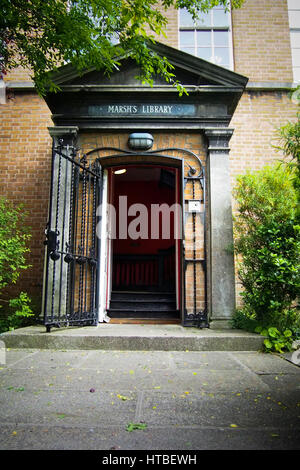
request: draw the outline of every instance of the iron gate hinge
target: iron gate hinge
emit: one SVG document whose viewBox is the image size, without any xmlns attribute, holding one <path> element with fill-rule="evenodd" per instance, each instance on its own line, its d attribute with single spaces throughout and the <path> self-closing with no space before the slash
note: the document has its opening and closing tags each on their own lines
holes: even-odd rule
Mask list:
<svg viewBox="0 0 300 470">
<path fill-rule="evenodd" d="M 46 241 L 45 239 L 44 243 L 47 247 L 48 253 L 52 258 L 54 260 L 58 259 L 57 256 L 59 257 L 59 255 L 57 252 L 59 245 L 58 237 L 59 233 L 59 231 L 51 230 L 47 227 L 45 231 L 46 237 Z"/>
</svg>

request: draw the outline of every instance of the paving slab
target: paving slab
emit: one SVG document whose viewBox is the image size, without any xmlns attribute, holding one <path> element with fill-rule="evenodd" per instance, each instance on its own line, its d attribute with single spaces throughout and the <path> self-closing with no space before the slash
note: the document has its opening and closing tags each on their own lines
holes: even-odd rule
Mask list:
<svg viewBox="0 0 300 470">
<path fill-rule="evenodd" d="M 0 366 L 0 450 L 96 450 L 100 451 L 171 450 L 292 450 L 300 450 L 300 368 L 277 355 L 269 355 L 255 352 L 217 351 L 147 351 L 11 349 L 6 350 L 6 362 Z M 146 428 L 129 432 L 126 427 L 132 422 L 145 424 Z"/>
</svg>

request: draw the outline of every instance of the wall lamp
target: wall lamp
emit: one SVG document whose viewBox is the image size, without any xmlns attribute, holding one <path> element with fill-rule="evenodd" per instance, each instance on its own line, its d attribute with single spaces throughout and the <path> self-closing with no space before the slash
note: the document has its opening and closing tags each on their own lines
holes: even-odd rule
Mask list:
<svg viewBox="0 0 300 470">
<path fill-rule="evenodd" d="M 154 140 L 152 135 L 148 133 L 133 133 L 129 135 L 128 144 L 131 149 L 138 150 L 148 150 L 152 147 L 153 143 L 153 139 Z"/>
</svg>

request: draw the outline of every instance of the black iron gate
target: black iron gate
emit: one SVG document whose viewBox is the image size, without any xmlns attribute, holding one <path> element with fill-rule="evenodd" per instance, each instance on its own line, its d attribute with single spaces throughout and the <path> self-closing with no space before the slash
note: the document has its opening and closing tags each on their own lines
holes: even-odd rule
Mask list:
<svg viewBox="0 0 300 470">
<path fill-rule="evenodd" d="M 48 332 L 52 326 L 83 325 L 97 325 L 98 290 L 97 285 L 99 280 L 98 265 L 99 241 L 96 235 L 96 229 L 99 222 L 97 215 L 97 208 L 101 201 L 101 167 L 98 160 L 88 164 L 86 156 L 77 156 L 77 148 L 68 144 L 66 140 L 60 139 L 57 145 L 53 145 L 52 160 L 51 191 L 50 197 L 49 218 L 46 230 L 46 252 L 44 286 L 44 323 Z"/>
</svg>

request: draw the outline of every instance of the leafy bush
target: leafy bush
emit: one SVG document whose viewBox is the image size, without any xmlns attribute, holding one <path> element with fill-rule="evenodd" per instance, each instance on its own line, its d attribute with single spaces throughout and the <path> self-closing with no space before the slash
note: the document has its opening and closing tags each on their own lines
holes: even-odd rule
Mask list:
<svg viewBox="0 0 300 470">
<path fill-rule="evenodd" d="M 14 207 L 12 203 L 8 201 L 4 198 L 0 198 L 0 292 L 7 284 L 16 283 L 21 271 L 29 267 L 26 260 L 25 253 L 30 251 L 27 247 L 27 243 L 31 236 L 25 224 L 26 213 L 24 213 L 22 206 Z"/>
<path fill-rule="evenodd" d="M 259 325 L 255 331 L 266 337 L 264 343 L 265 349 L 269 352 L 273 351 L 282 353 L 285 350 L 292 351 L 293 334 L 291 330 L 287 329 L 282 332 L 275 327 L 270 327 L 265 329 Z"/>
<path fill-rule="evenodd" d="M 26 215 L 22 206 L 15 207 L 13 204 L 2 197 L 0 200 L 0 294 L 2 298 L 4 288 L 9 287 L 17 282 L 22 271 L 30 267 L 26 259 L 26 254 L 29 250 L 27 244 L 31 236 L 28 228 L 25 223 Z M 27 318 L 33 314 L 28 304 L 31 301 L 26 293 L 21 292 L 18 297 L 9 300 L 5 299 L 0 299 L 1 318 L 0 325 L 0 331 L 6 331 L 7 329 L 14 328 L 21 325 L 23 318 Z"/>
<path fill-rule="evenodd" d="M 298 103 L 298 111 L 296 116 L 296 120 L 287 122 L 278 129 L 277 136 L 278 145 L 274 146 L 276 148 L 281 152 L 282 152 L 285 158 L 285 164 L 294 170 L 294 185 L 298 200 L 298 207 L 296 216 L 299 223 L 300 217 L 300 111 L 299 113 L 300 105 L 300 85 L 294 90 L 292 90 L 290 95 L 294 103 Z"/>
<path fill-rule="evenodd" d="M 282 332 L 300 322 L 296 302 L 299 297 L 300 287 L 300 262 L 299 258 L 300 246 L 300 227 L 296 221 L 297 195 L 294 185 L 294 174 L 288 167 L 281 165 L 275 167 L 266 167 L 259 171 L 242 175 L 237 178 L 237 184 L 234 194 L 238 207 L 238 212 L 234 219 L 235 247 L 235 252 L 237 256 L 238 274 L 243 288 L 241 295 L 243 300 L 243 307 L 239 314 L 234 316 L 233 325 L 237 326 L 242 321 L 245 325 L 250 322 L 252 326 L 256 323 L 268 328 L 278 328 Z"/>
<path fill-rule="evenodd" d="M 4 332 L 9 330 L 13 330 L 22 326 L 26 326 L 26 320 L 34 316 L 34 314 L 32 310 L 28 304 L 30 304 L 31 300 L 25 292 L 21 292 L 19 297 L 9 300 L 8 314 L 3 318 L 0 319 L 0 332 Z"/>
</svg>

